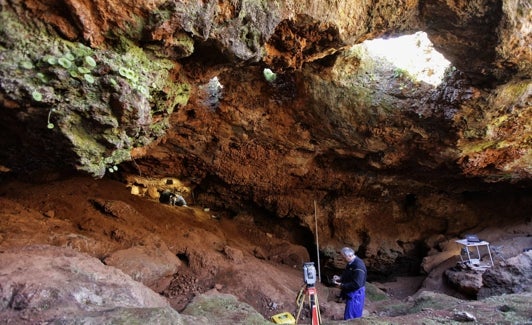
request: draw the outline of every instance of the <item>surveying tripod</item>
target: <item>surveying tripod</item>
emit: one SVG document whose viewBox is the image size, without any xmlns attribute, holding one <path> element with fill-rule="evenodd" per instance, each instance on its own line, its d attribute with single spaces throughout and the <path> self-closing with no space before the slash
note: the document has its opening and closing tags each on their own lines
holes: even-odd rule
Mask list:
<svg viewBox="0 0 532 325">
<path fill-rule="evenodd" d="M 305 301 L 305 297 L 308 296 L 309 305 L 310 309 L 311 321 L 311 325 L 321 325 L 321 316 L 319 308 L 318 297 L 317 290 L 314 285 L 310 285 L 304 284 L 299 293 L 296 299 L 296 304 L 298 307 L 298 311 L 296 321 L 296 325 L 298 324 L 299 318 Z"/>
</svg>

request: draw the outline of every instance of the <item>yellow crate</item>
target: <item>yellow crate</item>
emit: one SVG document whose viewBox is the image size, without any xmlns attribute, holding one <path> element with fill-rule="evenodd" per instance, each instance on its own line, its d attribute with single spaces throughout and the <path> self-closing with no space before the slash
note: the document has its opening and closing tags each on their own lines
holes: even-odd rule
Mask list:
<svg viewBox="0 0 532 325">
<path fill-rule="evenodd" d="M 293 315 L 288 312 L 284 312 L 284 313 L 277 314 L 272 316 L 272 321 L 276 324 L 290 325 L 294 325 L 295 324 L 295 320 L 293 316 Z"/>
</svg>

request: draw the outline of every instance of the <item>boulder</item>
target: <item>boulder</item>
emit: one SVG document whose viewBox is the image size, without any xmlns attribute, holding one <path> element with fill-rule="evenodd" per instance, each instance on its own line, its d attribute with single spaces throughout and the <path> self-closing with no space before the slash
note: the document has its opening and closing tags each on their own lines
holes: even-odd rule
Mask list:
<svg viewBox="0 0 532 325">
<path fill-rule="evenodd" d="M 164 298 L 116 268 L 104 265 L 100 260 L 69 248 L 40 245 L 6 250 L 0 253 L 0 318 L 6 321 L 19 324 L 24 323 L 67 323 L 100 324 L 127 321 L 127 323 L 160 323 L 182 324 L 179 314 L 171 308 Z"/>
<path fill-rule="evenodd" d="M 153 286 L 162 278 L 170 276 L 176 273 L 181 264 L 181 262 L 174 253 L 173 255 L 164 243 L 156 245 L 144 246 L 136 246 L 126 249 L 117 251 L 113 253 L 103 261 L 108 265 L 116 267 L 133 278 L 149 287 Z"/>
<path fill-rule="evenodd" d="M 525 292 L 532 292 L 532 251 L 528 250 L 514 257 L 507 259 L 505 262 L 501 262 L 499 267 L 489 269 L 482 275 L 482 284 L 483 284 L 478 293 L 478 298 L 483 298 L 496 295 Z"/>
<path fill-rule="evenodd" d="M 444 272 L 444 274 L 449 283 L 458 291 L 470 297 L 476 297 L 477 293 L 482 285 L 482 272 L 473 270 L 462 270 L 457 268 L 453 268 Z"/>
<path fill-rule="evenodd" d="M 207 317 L 211 324 L 223 325 L 246 324 L 266 325 L 271 323 L 260 314 L 251 306 L 238 300 L 235 296 L 228 294 L 224 294 L 215 291 L 197 296 L 186 308 L 182 313 L 188 315 L 199 317 Z"/>
</svg>

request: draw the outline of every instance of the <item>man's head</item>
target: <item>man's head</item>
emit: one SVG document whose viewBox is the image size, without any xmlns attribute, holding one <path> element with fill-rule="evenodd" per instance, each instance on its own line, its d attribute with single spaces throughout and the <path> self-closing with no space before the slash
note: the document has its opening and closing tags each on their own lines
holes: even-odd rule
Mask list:
<svg viewBox="0 0 532 325">
<path fill-rule="evenodd" d="M 356 256 L 354 250 L 348 247 L 345 247 L 341 249 L 341 254 L 343 257 L 347 262 L 352 262 L 355 258 Z"/>
</svg>

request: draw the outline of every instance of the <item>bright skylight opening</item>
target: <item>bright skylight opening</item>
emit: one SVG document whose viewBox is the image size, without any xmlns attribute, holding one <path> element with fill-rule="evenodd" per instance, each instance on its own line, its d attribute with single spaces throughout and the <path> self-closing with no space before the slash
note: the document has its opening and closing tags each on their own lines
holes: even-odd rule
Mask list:
<svg viewBox="0 0 532 325">
<path fill-rule="evenodd" d="M 437 86 L 442 82 L 446 68 L 450 66 L 450 62 L 445 59 L 440 53 L 436 51 L 427 36 L 425 32 L 418 32 L 414 34 L 391 39 L 377 39 L 365 41 L 364 44 L 371 55 L 382 58 L 388 61 L 398 68 L 406 70 L 413 77 L 417 80 L 422 81 Z"/>
<path fill-rule="evenodd" d="M 207 98 L 205 99 L 205 103 L 212 109 L 216 109 L 218 106 L 221 99 L 223 95 L 223 86 L 216 75 L 215 77 L 211 78 L 207 84 L 200 86 L 200 88 L 204 90 L 207 94 Z"/>
</svg>

